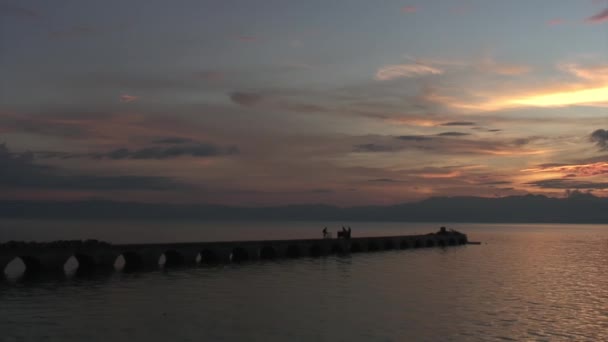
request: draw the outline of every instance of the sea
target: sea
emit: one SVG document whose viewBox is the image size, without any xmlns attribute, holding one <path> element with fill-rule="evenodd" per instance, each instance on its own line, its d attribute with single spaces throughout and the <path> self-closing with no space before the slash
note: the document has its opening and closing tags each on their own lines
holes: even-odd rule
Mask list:
<svg viewBox="0 0 608 342">
<path fill-rule="evenodd" d="M 425 234 L 444 226 L 466 233 L 471 241 L 480 241 L 480 245 L 383 251 L 348 255 L 264 261 L 175 269 L 136 273 L 117 272 L 101 276 L 81 277 L 68 275 L 57 279 L 21 280 L 10 275 L 18 260 L 7 266 L 5 279 L 0 281 L 0 341 L 359 341 L 608 341 L 608 225 L 558 224 L 534 224 L 358 222 L 248 222 L 1 220 L 0 225 L 0 243 L 11 240 L 44 241 L 94 238 L 115 243 L 125 243 L 320 238 L 324 226 L 334 233 L 344 225 L 352 227 L 352 237 Z"/>
</svg>

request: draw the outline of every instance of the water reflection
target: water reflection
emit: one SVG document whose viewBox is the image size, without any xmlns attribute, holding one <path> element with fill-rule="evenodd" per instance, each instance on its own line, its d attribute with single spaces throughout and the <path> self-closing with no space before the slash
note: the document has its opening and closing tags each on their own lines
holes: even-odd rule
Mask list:
<svg viewBox="0 0 608 342">
<path fill-rule="evenodd" d="M 50 336 L 66 341 L 95 340 L 145 340 L 149 341 L 188 340 L 236 341 L 249 340 L 279 341 L 342 340 L 362 341 L 439 340 L 583 340 L 596 341 L 608 339 L 608 289 L 604 286 L 608 280 L 608 233 L 601 227 L 559 228 L 528 226 L 528 231 L 519 226 L 511 228 L 473 228 L 467 233 L 485 243 L 479 246 L 425 249 L 391 249 L 384 252 L 254 261 L 237 264 L 217 264 L 204 267 L 182 268 L 166 267 L 153 272 L 113 273 L 18 282 L 10 285 L 0 282 L 0 329 L 6 339 L 40 340 Z"/>
</svg>

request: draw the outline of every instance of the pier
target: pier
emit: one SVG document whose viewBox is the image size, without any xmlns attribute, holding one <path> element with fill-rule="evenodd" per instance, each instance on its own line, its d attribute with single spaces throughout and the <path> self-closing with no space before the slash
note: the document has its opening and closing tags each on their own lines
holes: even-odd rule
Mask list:
<svg viewBox="0 0 608 342">
<path fill-rule="evenodd" d="M 65 274 L 65 266 L 69 259 L 77 260 L 77 273 L 84 274 L 95 272 L 111 272 L 116 270 L 117 260 L 122 259 L 124 271 L 141 271 L 182 266 L 210 265 L 224 263 L 239 263 L 258 260 L 270 260 L 283 258 L 318 257 L 334 254 L 359 253 L 398 249 L 446 247 L 468 244 L 467 235 L 457 232 L 444 232 L 419 235 L 344 238 L 338 239 L 312 239 L 207 242 L 185 243 L 119 244 L 110 244 L 94 240 L 78 241 L 59 241 L 47 243 L 9 242 L 0 245 L 0 269 L 2 278 L 7 265 L 17 258 L 21 260 L 25 266 L 25 275 L 46 274 Z"/>
</svg>

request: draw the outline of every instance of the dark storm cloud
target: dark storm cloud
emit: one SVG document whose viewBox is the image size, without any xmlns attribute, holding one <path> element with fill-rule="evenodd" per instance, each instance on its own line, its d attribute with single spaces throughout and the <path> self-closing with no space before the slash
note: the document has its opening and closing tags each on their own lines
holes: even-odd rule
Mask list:
<svg viewBox="0 0 608 342">
<path fill-rule="evenodd" d="M 473 126 L 477 123 L 474 122 L 464 121 L 452 121 L 454 122 L 449 122 L 441 124 L 441 126 Z"/>
<path fill-rule="evenodd" d="M 211 157 L 238 154 L 240 150 L 235 146 L 225 147 L 219 147 L 212 144 L 200 143 L 198 144 L 173 146 L 169 147 L 148 147 L 140 149 L 132 150 L 125 148 L 118 149 L 104 154 L 93 154 L 92 156 L 96 158 L 123 159 L 166 159 L 184 156 L 201 157 Z"/>
<path fill-rule="evenodd" d="M 415 135 L 406 135 L 402 136 L 398 136 L 394 138 L 404 141 L 411 141 L 415 142 L 428 141 L 432 140 L 432 138 L 427 136 Z"/>
<path fill-rule="evenodd" d="M 466 136 L 471 135 L 470 133 L 456 132 L 443 132 L 436 135 L 439 136 L 444 136 L 453 137 Z"/>
<path fill-rule="evenodd" d="M 608 131 L 603 129 L 599 129 L 595 131 L 590 135 L 590 140 L 596 144 L 596 146 L 598 146 L 600 150 L 608 150 Z"/>
<path fill-rule="evenodd" d="M 254 106 L 258 104 L 263 101 L 264 97 L 260 94 L 244 92 L 234 92 L 229 95 L 231 101 L 237 104 L 245 107 L 249 107 Z"/>
<path fill-rule="evenodd" d="M 185 156 L 196 157 L 215 157 L 239 154 L 240 152 L 237 146 L 230 146 L 224 147 L 209 143 L 196 143 L 189 139 L 175 137 L 157 140 L 153 143 L 160 143 L 169 145 L 171 146 L 153 146 L 136 149 L 120 148 L 107 152 L 77 153 L 46 151 L 38 151 L 34 152 L 35 156 L 42 159 L 49 159 L 54 158 L 63 159 L 84 158 L 121 160 L 122 159 L 154 159 L 158 160 L 176 158 Z"/>
<path fill-rule="evenodd" d="M 592 182 L 576 181 L 568 179 L 549 179 L 545 180 L 541 180 L 532 182 L 526 184 L 537 186 L 535 187 L 550 189 L 608 189 L 608 182 Z"/>
<path fill-rule="evenodd" d="M 539 137 L 531 137 L 516 139 L 505 139 L 501 140 L 495 139 L 467 139 L 465 133 L 461 134 L 457 132 L 445 132 L 449 134 L 431 135 L 414 135 L 392 136 L 366 136 L 367 143 L 359 143 L 353 146 L 353 152 L 398 152 L 406 150 L 422 150 L 432 152 L 448 154 L 467 154 L 490 155 L 500 153 L 511 153 L 526 152 L 531 149 L 526 146 L 533 142 L 545 138 Z"/>
<path fill-rule="evenodd" d="M 394 152 L 400 150 L 400 148 L 396 146 L 382 145 L 380 145 L 371 143 L 369 144 L 365 144 L 355 145 L 354 148 L 354 152 Z"/>
<path fill-rule="evenodd" d="M 166 190 L 183 188 L 186 186 L 176 182 L 169 178 L 163 177 L 137 176 L 135 175 L 115 176 L 85 175 L 79 174 L 69 174 L 57 168 L 36 164 L 33 153 L 11 153 L 5 144 L 0 144 L 0 187 L 9 188 L 24 188 L 70 190 Z"/>
<path fill-rule="evenodd" d="M 385 178 L 380 178 L 376 179 L 372 179 L 368 181 L 370 182 L 385 183 L 397 183 L 402 181 L 400 181 L 395 179 Z"/>
<path fill-rule="evenodd" d="M 185 144 L 193 142 L 193 140 L 188 138 L 176 137 L 166 137 L 153 141 L 154 143 L 163 144 Z"/>
</svg>

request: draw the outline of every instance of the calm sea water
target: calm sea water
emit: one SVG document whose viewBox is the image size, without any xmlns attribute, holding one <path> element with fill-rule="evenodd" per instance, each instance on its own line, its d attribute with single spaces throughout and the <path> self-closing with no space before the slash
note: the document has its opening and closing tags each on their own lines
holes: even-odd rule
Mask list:
<svg viewBox="0 0 608 342">
<path fill-rule="evenodd" d="M 425 341 L 560 340 L 597 341 L 608 340 L 608 225 L 532 225 L 458 224 L 450 227 L 466 232 L 471 240 L 483 241 L 483 245 L 368 253 L 339 257 L 309 258 L 129 274 L 118 273 L 98 278 L 72 278 L 40 282 L 0 282 L 0 341 Z M 37 240 L 96 238 L 114 242 L 136 242 L 291 238 L 317 237 L 325 224 L 335 231 L 341 223 L 300 222 L 246 223 L 148 222 L 80 222 L 0 221 L 0 241 L 14 239 Z M 434 232 L 439 224 L 385 223 L 352 223 L 353 235 L 386 235 Z"/>
</svg>

